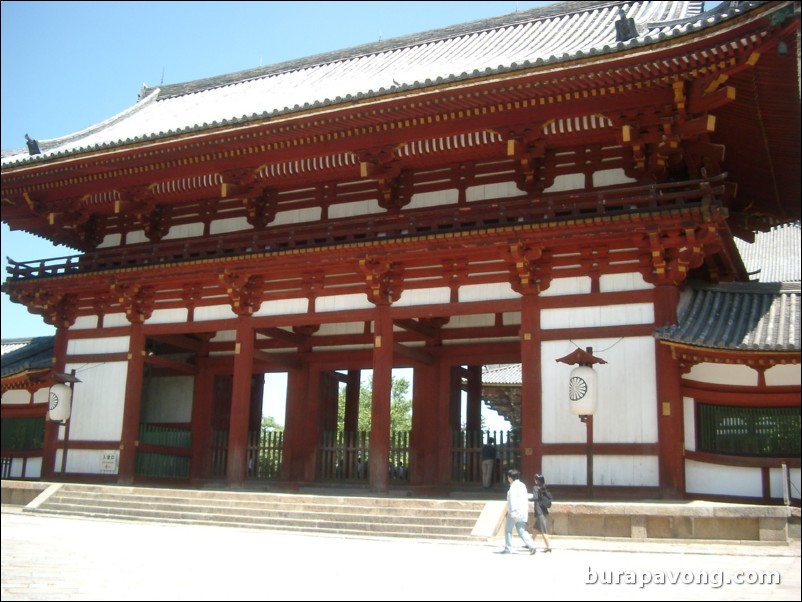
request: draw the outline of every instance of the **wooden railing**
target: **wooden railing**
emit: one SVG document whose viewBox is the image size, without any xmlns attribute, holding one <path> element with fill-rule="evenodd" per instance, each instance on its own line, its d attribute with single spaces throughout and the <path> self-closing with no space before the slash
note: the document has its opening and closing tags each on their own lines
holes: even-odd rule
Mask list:
<svg viewBox="0 0 802 602">
<path fill-rule="evenodd" d="M 726 173 L 712 178 L 641 186 L 618 187 L 595 191 L 543 195 L 534 199 L 526 195 L 499 200 L 475 202 L 460 205 L 335 219 L 319 222 L 267 227 L 263 229 L 219 235 L 212 237 L 149 242 L 92 251 L 81 255 L 31 261 L 18 262 L 9 258 L 7 270 L 11 280 L 44 278 L 67 274 L 86 273 L 134 266 L 138 267 L 213 258 L 229 257 L 331 245 L 417 237 L 431 234 L 573 219 L 650 212 L 710 204 L 719 196 L 724 194 Z"/>
</svg>

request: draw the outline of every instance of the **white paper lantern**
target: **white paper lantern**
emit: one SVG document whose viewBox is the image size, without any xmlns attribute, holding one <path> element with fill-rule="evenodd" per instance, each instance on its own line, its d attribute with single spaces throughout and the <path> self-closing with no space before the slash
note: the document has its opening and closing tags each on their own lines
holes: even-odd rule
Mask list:
<svg viewBox="0 0 802 602">
<path fill-rule="evenodd" d="M 58 383 L 50 386 L 49 401 L 49 410 L 48 415 L 51 420 L 57 422 L 65 422 L 70 418 L 71 406 L 72 389 L 67 385 L 62 383 Z"/>
<path fill-rule="evenodd" d="M 593 368 L 589 366 L 581 365 L 573 369 L 570 375 L 569 382 L 569 402 L 571 413 L 577 416 L 591 416 L 595 413 L 597 405 L 597 374 Z"/>
</svg>

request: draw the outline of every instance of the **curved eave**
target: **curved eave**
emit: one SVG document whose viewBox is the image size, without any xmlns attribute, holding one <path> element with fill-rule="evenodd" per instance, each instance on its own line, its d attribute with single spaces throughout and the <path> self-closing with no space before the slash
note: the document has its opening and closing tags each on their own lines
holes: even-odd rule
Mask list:
<svg viewBox="0 0 802 602">
<path fill-rule="evenodd" d="M 696 364 L 704 362 L 713 363 L 748 365 L 754 368 L 768 368 L 775 365 L 788 364 L 802 364 L 802 353 L 798 350 L 793 351 L 781 350 L 763 350 L 759 351 L 732 349 L 718 349 L 691 345 L 668 340 L 660 340 L 660 343 L 670 347 L 673 358 L 681 363 Z"/>
</svg>

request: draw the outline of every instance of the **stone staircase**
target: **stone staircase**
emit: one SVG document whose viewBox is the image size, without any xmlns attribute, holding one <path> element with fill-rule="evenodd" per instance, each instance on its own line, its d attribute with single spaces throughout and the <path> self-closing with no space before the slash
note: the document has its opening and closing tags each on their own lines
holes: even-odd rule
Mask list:
<svg viewBox="0 0 802 602">
<path fill-rule="evenodd" d="M 171 523 L 199 524 L 335 534 L 346 536 L 398 537 L 460 541 L 477 540 L 473 534 L 488 503 L 482 501 L 327 495 L 313 495 L 298 493 L 270 493 L 239 491 L 222 491 L 72 484 L 53 484 L 25 507 L 24 511 L 107 519 L 153 521 Z M 498 504 L 494 503 L 495 510 L 494 515 L 498 515 Z M 500 517 L 490 521 L 500 524 Z M 496 523 L 489 530 L 495 532 Z"/>
</svg>

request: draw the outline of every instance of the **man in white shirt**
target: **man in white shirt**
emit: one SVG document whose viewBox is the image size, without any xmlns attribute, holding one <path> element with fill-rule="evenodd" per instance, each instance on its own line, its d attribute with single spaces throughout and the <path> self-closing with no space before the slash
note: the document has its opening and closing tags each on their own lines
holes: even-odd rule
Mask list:
<svg viewBox="0 0 802 602">
<path fill-rule="evenodd" d="M 512 550 L 512 530 L 514 526 L 529 551 L 530 555 L 535 554 L 536 550 L 534 542 L 526 529 L 528 518 L 528 493 L 526 485 L 520 479 L 520 472 L 516 469 L 510 469 L 507 473 L 507 478 L 509 485 L 509 489 L 507 493 L 507 511 L 505 527 L 505 548 L 499 553 L 510 554 Z"/>
</svg>

